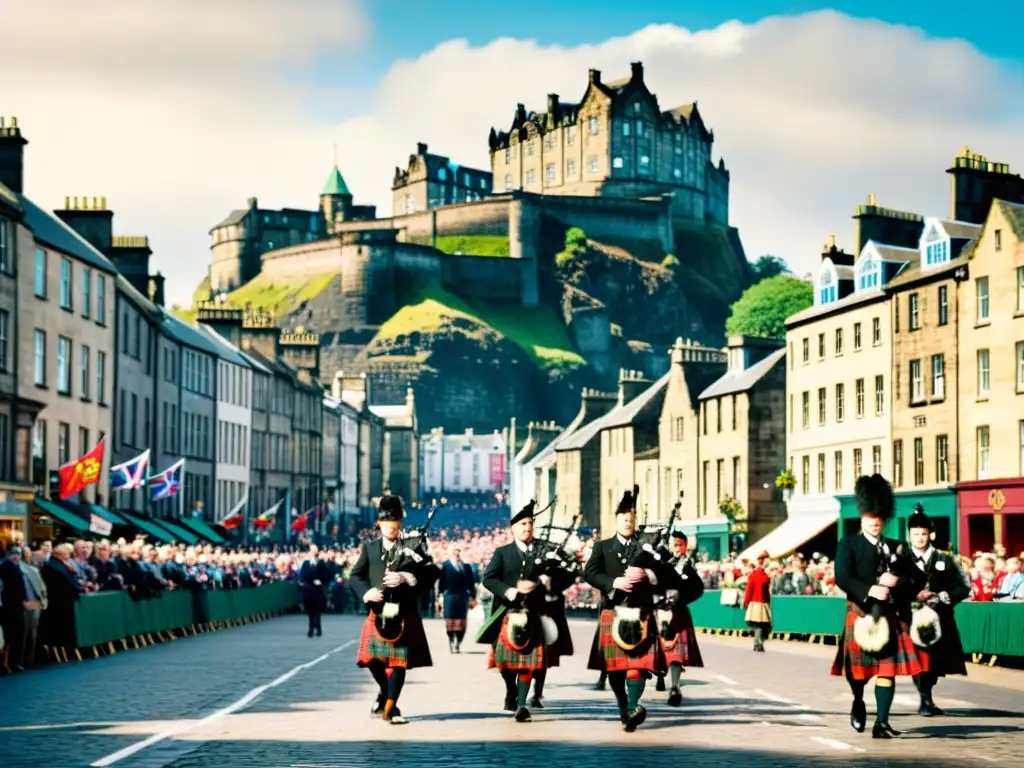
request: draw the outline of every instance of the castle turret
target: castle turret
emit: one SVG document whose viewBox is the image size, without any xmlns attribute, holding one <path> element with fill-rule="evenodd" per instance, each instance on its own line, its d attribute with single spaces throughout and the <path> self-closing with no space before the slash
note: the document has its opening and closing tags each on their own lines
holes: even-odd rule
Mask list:
<svg viewBox="0 0 1024 768">
<path fill-rule="evenodd" d="M 333 233 L 334 222 L 339 219 L 343 221 L 349 219 L 352 206 L 353 198 L 341 173 L 336 161 L 320 195 L 321 208 L 328 233 Z"/>
</svg>

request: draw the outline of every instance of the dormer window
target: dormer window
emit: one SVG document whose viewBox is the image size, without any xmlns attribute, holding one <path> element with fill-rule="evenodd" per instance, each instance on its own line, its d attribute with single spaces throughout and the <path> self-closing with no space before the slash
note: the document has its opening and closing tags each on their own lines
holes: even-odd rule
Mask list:
<svg viewBox="0 0 1024 768">
<path fill-rule="evenodd" d="M 947 264 L 951 258 L 950 240 L 947 234 L 937 222 L 931 221 L 925 228 L 920 245 L 922 266 L 926 269 Z"/>
<path fill-rule="evenodd" d="M 881 261 L 875 257 L 870 253 L 864 253 L 858 263 L 856 269 L 856 285 L 858 291 L 875 289 L 879 288 L 881 282 L 880 277 Z"/>
<path fill-rule="evenodd" d="M 825 260 L 822 265 L 819 275 L 818 286 L 818 305 L 830 303 L 837 300 L 837 278 L 834 265 L 830 260 Z"/>
</svg>

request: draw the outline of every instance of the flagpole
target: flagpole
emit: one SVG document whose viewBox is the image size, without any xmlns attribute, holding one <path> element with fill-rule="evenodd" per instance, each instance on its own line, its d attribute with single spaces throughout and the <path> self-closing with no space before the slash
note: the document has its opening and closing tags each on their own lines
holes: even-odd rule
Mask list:
<svg viewBox="0 0 1024 768">
<path fill-rule="evenodd" d="M 184 520 L 185 490 L 185 460 L 181 459 L 181 481 L 179 485 L 179 520 Z"/>
</svg>

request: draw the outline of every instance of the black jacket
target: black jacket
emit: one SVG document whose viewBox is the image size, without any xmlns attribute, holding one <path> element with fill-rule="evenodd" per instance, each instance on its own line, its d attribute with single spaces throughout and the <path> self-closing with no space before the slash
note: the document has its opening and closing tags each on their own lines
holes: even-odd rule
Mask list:
<svg viewBox="0 0 1024 768">
<path fill-rule="evenodd" d="M 545 573 L 552 578 L 550 590 L 540 586 L 525 598 L 525 605 L 534 605 L 542 603 L 547 595 L 554 596 L 561 595 L 574 581 L 574 576 L 561 567 L 552 566 L 543 556 L 544 550 L 535 541 L 532 554 L 528 555 L 520 550 L 515 542 L 497 547 L 484 573 L 483 586 L 494 594 L 494 606 L 517 607 L 524 606 L 524 597 L 520 596 L 510 602 L 506 596 L 507 590 L 515 589 L 518 580 L 539 581 L 540 573 Z"/>
<path fill-rule="evenodd" d="M 925 585 L 920 589 L 939 594 L 944 592 L 949 595 L 950 603 L 940 602 L 933 606 L 940 614 L 947 612 L 951 614 L 955 605 L 967 599 L 971 593 L 971 587 L 968 578 L 961 569 L 956 561 L 950 554 L 933 549 L 930 555 L 924 564 L 924 571 Z M 917 555 L 912 550 L 910 556 L 916 570 L 922 570 L 916 565 Z"/>
<path fill-rule="evenodd" d="M 601 609 L 612 608 L 628 600 L 630 606 L 650 609 L 654 606 L 655 596 L 663 593 L 670 588 L 679 590 L 683 587 L 681 577 L 668 562 L 653 569 L 658 582 L 655 586 L 647 582 L 636 585 L 630 594 L 614 589 L 613 584 L 615 579 L 623 576 L 628 566 L 628 548 L 621 543 L 616 535 L 596 542 L 584 570 L 584 577 L 587 583 L 599 590 L 602 595 Z"/>
<path fill-rule="evenodd" d="M 835 584 L 846 594 L 849 601 L 855 603 L 865 612 L 869 610 L 868 591 L 878 583 L 880 567 L 886 565 L 885 559 L 880 560 L 876 548 L 862 533 L 842 538 L 838 546 L 835 563 Z M 890 603 L 901 620 L 909 622 L 911 610 L 910 603 L 925 585 L 926 575 L 914 565 L 909 555 L 910 547 L 895 540 L 882 536 L 879 542 L 888 548 L 888 567 L 899 579 L 897 586 L 890 590 Z M 902 546 L 902 555 L 897 551 Z"/>
<path fill-rule="evenodd" d="M 390 553 L 385 553 L 381 539 L 375 539 L 363 544 L 358 558 L 350 573 L 350 583 L 357 601 L 361 603 L 366 592 L 373 587 L 383 590 L 383 579 L 387 569 L 386 554 L 393 561 L 404 557 L 400 539 Z M 386 591 L 386 599 L 399 603 L 405 610 L 416 610 L 422 593 L 429 591 L 438 577 L 438 568 L 432 563 L 410 563 L 398 570 L 410 572 L 416 580 L 416 586 L 405 584 Z"/>
<path fill-rule="evenodd" d="M 471 567 L 463 561 L 457 569 L 449 560 L 441 565 L 440 574 L 440 579 L 438 587 L 439 592 L 454 596 L 463 596 L 471 600 L 476 594 L 476 578 Z"/>
</svg>

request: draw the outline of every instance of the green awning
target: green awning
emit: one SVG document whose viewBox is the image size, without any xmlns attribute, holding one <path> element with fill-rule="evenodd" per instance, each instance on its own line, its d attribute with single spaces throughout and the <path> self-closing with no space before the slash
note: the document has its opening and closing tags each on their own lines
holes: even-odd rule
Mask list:
<svg viewBox="0 0 1024 768">
<path fill-rule="evenodd" d="M 193 545 L 199 542 L 199 538 L 191 531 L 168 520 L 161 520 L 160 525 L 165 528 L 177 537 L 179 541 L 183 542 L 186 544 Z"/>
<path fill-rule="evenodd" d="M 183 518 L 180 522 L 183 526 L 189 528 L 201 537 L 206 539 L 212 543 L 217 545 L 226 543 L 226 539 L 219 534 L 208 524 L 204 520 L 197 519 Z"/>
<path fill-rule="evenodd" d="M 73 528 L 84 533 L 90 533 L 89 521 L 83 519 L 73 512 L 57 504 L 45 499 L 37 497 L 33 499 L 33 503 L 43 515 L 54 518 L 63 524 Z"/>
<path fill-rule="evenodd" d="M 161 542 L 170 544 L 175 542 L 174 536 L 165 529 L 155 523 L 126 511 L 122 510 L 120 514 L 129 521 L 132 525 Z"/>
<path fill-rule="evenodd" d="M 691 520 L 677 522 L 673 525 L 673 529 L 681 531 L 688 536 L 700 534 L 704 535 L 729 534 L 730 526 L 728 520 L 717 518 L 708 518 L 707 521 Z"/>
<path fill-rule="evenodd" d="M 131 526 L 132 524 L 122 516 L 116 512 L 95 504 L 84 504 L 84 508 L 115 525 Z"/>
</svg>

